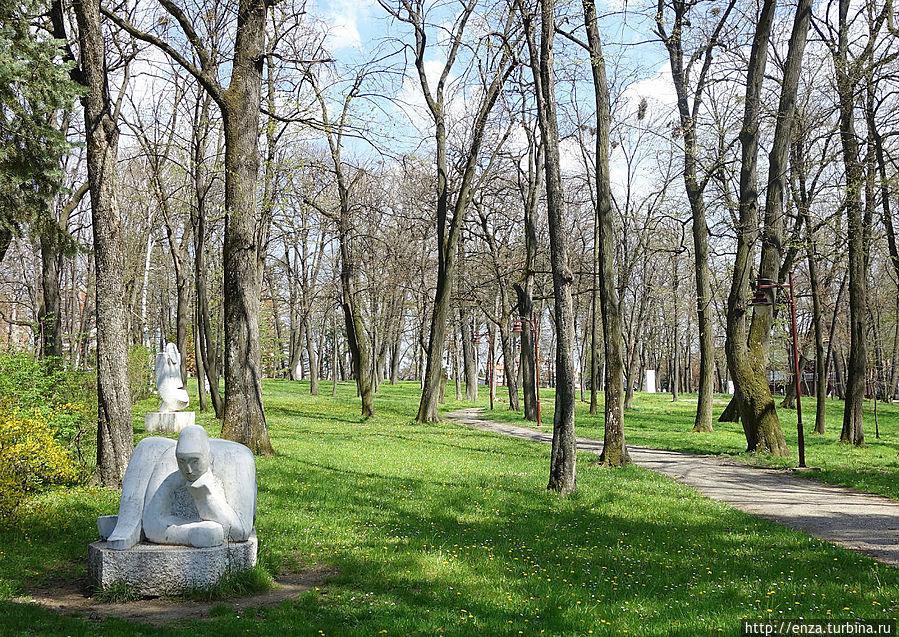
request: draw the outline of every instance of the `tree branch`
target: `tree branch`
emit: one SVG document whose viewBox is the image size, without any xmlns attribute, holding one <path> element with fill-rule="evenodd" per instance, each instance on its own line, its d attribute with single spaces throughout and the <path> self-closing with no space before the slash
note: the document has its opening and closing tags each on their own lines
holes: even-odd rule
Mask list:
<svg viewBox="0 0 899 637">
<path fill-rule="evenodd" d="M 198 81 L 218 105 L 224 109 L 224 88 L 204 69 L 199 69 L 168 43 L 156 36 L 139 30 L 129 22 L 107 9 L 101 6 L 100 12 L 122 29 L 137 39 L 146 42 L 155 46 L 176 62 L 197 79 Z"/>
</svg>

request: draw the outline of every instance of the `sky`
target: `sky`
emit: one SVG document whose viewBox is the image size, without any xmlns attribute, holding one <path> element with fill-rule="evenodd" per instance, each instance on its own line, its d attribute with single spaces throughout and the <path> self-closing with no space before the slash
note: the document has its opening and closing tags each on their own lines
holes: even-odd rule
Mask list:
<svg viewBox="0 0 899 637">
<path fill-rule="evenodd" d="M 653 39 L 646 20 L 638 14 L 621 11 L 624 0 L 599 0 L 598 10 L 608 14 L 600 20 L 604 40 L 607 44 L 607 55 L 619 56 L 627 68 L 639 67 L 637 81 L 630 85 L 625 94 L 628 101 L 636 106 L 644 96 L 649 102 L 651 108 L 671 109 L 675 101 L 664 48 L 657 42 L 633 44 Z M 339 62 L 350 65 L 366 59 L 379 45 L 383 47 L 386 35 L 409 34 L 404 25 L 393 25 L 377 0 L 314 0 L 309 9 L 310 15 L 321 21 L 327 32 L 325 46 Z M 391 122 L 395 129 L 393 134 L 400 139 L 420 139 L 429 133 L 428 127 L 429 121 L 418 80 L 410 71 L 396 93 L 397 101 L 407 105 L 399 119 Z M 574 171 L 580 163 L 580 154 L 570 141 L 569 148 L 562 148 L 564 167 Z M 435 48 L 426 61 L 428 76 L 434 78 L 438 77 L 443 61 Z M 625 176 L 620 166 L 613 172 L 619 181 Z M 402 129 L 407 125 L 411 132 L 404 136 Z M 458 100 L 457 108 L 464 108 L 464 100 Z M 581 23 L 562 25 L 573 29 Z M 353 151 L 366 152 L 355 147 Z M 514 135 L 511 143 L 516 143 Z"/>
</svg>

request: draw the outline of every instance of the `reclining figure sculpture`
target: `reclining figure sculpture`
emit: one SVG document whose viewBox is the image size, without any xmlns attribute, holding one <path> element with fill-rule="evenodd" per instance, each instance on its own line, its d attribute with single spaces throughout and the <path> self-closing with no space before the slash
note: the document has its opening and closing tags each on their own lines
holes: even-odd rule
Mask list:
<svg viewBox="0 0 899 637">
<path fill-rule="evenodd" d="M 186 545 L 201 548 L 217 546 L 227 542 L 244 542 L 252 535 L 256 513 L 256 478 L 254 457 L 248 448 L 238 443 L 217 439 L 210 440 L 202 426 L 190 425 L 182 430 L 177 441 L 159 437 L 146 438 L 137 445 L 125 473 L 118 515 L 98 517 L 98 528 L 108 547 L 115 550 L 127 550 L 142 540 L 158 544 Z"/>
</svg>

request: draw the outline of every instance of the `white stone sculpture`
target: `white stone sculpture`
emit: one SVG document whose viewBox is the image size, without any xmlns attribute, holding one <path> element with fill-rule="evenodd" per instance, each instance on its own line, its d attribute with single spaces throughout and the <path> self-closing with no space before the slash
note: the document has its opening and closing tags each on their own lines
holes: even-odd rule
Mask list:
<svg viewBox="0 0 899 637">
<path fill-rule="evenodd" d="M 161 400 L 159 412 L 176 412 L 189 406 L 189 399 L 187 391 L 182 382 L 181 369 L 181 355 L 174 343 L 168 343 L 164 351 L 157 354 L 155 368 L 157 390 Z"/>
<path fill-rule="evenodd" d="M 187 545 L 197 547 L 217 546 L 226 541 L 239 542 L 246 541 L 253 529 L 256 507 L 255 461 L 251 451 L 239 443 L 217 439 L 210 440 L 202 426 L 190 425 L 181 432 L 177 442 L 167 438 L 152 437 L 142 440 L 135 449 L 125 474 L 118 516 L 105 516 L 97 521 L 102 535 L 112 550 L 130 549 L 143 538 L 152 543 Z"/>
<path fill-rule="evenodd" d="M 137 445 L 125 473 L 118 515 L 100 516 L 97 522 L 102 541 L 91 544 L 89 551 L 89 574 L 104 589 L 116 580 L 124 580 L 144 594 L 155 595 L 177 592 L 186 588 L 212 585 L 227 570 L 247 570 L 255 564 L 257 544 L 254 528 L 257 490 L 254 456 L 248 448 L 235 442 L 209 438 L 202 426 L 190 425 L 183 429 L 177 441 L 158 437 L 146 438 Z"/>
<path fill-rule="evenodd" d="M 185 412 L 179 411 L 189 405 L 189 397 L 181 376 L 181 356 L 175 344 L 168 342 L 164 351 L 157 354 L 155 366 L 156 383 L 161 402 L 159 410 L 155 412 L 148 412 L 145 416 L 145 429 L 149 432 L 158 432 L 177 433 L 187 426 L 195 424 L 195 412 Z"/>
</svg>

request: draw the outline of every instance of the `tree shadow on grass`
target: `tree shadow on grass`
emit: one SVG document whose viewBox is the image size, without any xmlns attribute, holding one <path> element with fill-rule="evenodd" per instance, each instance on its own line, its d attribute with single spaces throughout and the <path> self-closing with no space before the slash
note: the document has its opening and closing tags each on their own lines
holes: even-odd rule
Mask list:
<svg viewBox="0 0 899 637">
<path fill-rule="evenodd" d="M 535 491 L 512 493 L 493 504 L 502 507 L 493 514 L 479 499 L 476 479 L 451 489 L 428 490 L 433 481 L 377 475 L 391 493 L 426 494 L 411 501 L 371 499 L 347 487 L 334 498 L 358 517 L 364 530 L 356 546 L 333 556 L 342 574 L 334 581 L 335 591 L 318 602 L 309 598 L 299 605 L 315 613 L 319 622 L 308 628 L 334 629 L 343 622 L 363 632 L 402 628 L 401 634 L 430 634 L 441 627 L 453 634 L 506 634 L 536 626 L 552 634 L 581 634 L 604 618 L 637 634 L 696 634 L 701 625 L 676 626 L 692 613 L 723 616 L 735 631 L 743 614 L 759 611 L 759 599 L 779 610 L 815 616 L 808 604 L 795 609 L 794 599 L 810 600 L 809 593 L 840 600 L 839 604 L 871 607 L 871 600 L 887 601 L 897 592 L 898 574 L 890 568 L 880 572 L 863 557 L 848 554 L 826 544 L 710 502 L 658 478 L 635 490 L 619 483 L 613 497 L 598 498 L 592 493 L 562 502 Z M 668 500 L 656 515 L 639 513 L 649 493 Z M 789 601 L 768 601 L 771 588 L 791 597 Z M 356 597 L 356 605 L 337 600 L 335 592 Z M 850 596 L 843 585 L 851 582 L 853 589 L 868 591 Z M 578 607 L 577 600 L 590 601 L 588 613 Z M 571 587 L 551 584 L 565 578 Z"/>
</svg>

